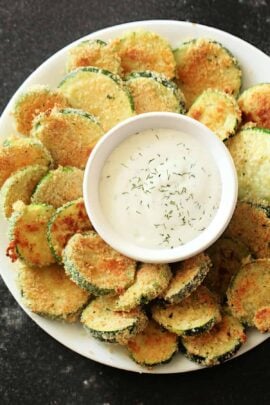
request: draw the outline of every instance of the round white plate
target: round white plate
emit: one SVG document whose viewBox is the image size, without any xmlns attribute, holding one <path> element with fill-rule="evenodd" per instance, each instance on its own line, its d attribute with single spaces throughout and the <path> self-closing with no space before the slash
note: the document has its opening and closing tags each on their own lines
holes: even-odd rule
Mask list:
<svg viewBox="0 0 270 405">
<path fill-rule="evenodd" d="M 200 367 L 186 359 L 178 353 L 169 364 L 159 366 L 151 370 L 147 370 L 135 364 L 128 356 L 124 349 L 115 345 L 100 342 L 89 336 L 79 324 L 71 325 L 45 319 L 30 312 L 22 303 L 19 290 L 16 284 L 16 270 L 5 255 L 5 249 L 8 243 L 6 220 L 0 217 L 0 252 L 1 274 L 8 288 L 24 311 L 46 332 L 68 348 L 88 358 L 113 367 L 144 373 L 179 373 L 199 369 Z M 229 34 L 216 29 L 188 22 L 158 20 L 156 21 L 148 21 L 134 22 L 107 28 L 89 35 L 81 39 L 89 38 L 107 40 L 119 36 L 123 31 L 141 28 L 153 31 L 167 38 L 173 48 L 183 41 L 198 37 L 207 37 L 219 41 L 235 55 L 244 71 L 243 89 L 260 82 L 270 82 L 270 58 L 262 52 L 246 42 Z M 82 39 L 64 48 L 48 59 L 34 72 L 27 79 L 13 96 L 2 115 L 0 123 L 0 132 L 3 138 L 15 133 L 13 119 L 11 114 L 15 100 L 20 92 L 34 84 L 47 84 L 52 87 L 56 87 L 65 74 L 65 66 L 67 50 Z M 253 330 L 248 333 L 248 341 L 239 352 L 238 355 L 251 349 L 268 338 L 269 334 L 261 334 Z"/>
</svg>

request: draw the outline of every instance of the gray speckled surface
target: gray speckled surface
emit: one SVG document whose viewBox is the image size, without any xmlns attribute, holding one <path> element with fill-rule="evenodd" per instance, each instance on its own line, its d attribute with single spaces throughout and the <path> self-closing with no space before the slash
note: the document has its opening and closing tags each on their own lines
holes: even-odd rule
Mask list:
<svg viewBox="0 0 270 405">
<path fill-rule="evenodd" d="M 130 404 L 135 405 L 158 404 L 176 404 L 181 403 L 188 405 L 204 404 L 211 405 L 250 404 L 265 405 L 270 403 L 269 372 L 270 345 L 268 341 L 246 354 L 222 366 L 190 374 L 165 376 L 137 375 L 109 368 L 85 359 L 63 347 L 47 335 L 26 316 L 18 306 L 2 282 L 0 280 L 0 404 L 31 404 L 69 405 L 90 404 L 99 405 Z M 1 86 L 0 109 L 1 111 L 13 93 L 25 78 L 50 55 L 70 42 L 88 33 L 107 26 L 130 21 L 146 19 L 169 19 L 186 20 L 214 26 L 236 35 L 250 42 L 270 55 L 270 0 L 220 0 L 144 1 L 118 0 L 68 1 L 0 0 L 0 80 Z"/>
</svg>

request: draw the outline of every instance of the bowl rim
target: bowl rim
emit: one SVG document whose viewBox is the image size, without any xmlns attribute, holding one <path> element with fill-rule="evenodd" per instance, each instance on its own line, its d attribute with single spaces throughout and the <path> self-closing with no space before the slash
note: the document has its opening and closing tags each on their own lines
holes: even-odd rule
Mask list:
<svg viewBox="0 0 270 405">
<path fill-rule="evenodd" d="M 236 170 L 231 156 L 227 148 L 209 128 L 190 117 L 178 113 L 164 112 L 151 112 L 136 115 L 121 122 L 106 133 L 98 142 L 92 151 L 86 165 L 83 183 L 83 196 L 87 213 L 94 228 L 103 240 L 120 253 L 137 261 L 149 263 L 170 263 L 185 260 L 201 252 L 214 243 L 226 228 L 233 214 L 237 200 L 238 184 Z M 162 121 L 161 128 L 180 129 L 184 127 L 183 132 L 187 132 L 197 139 L 203 138 L 202 144 L 208 148 L 219 171 L 221 182 L 221 197 L 218 210 L 210 223 L 202 234 L 181 246 L 171 248 L 145 248 L 137 245 L 127 240 L 117 232 L 109 222 L 102 210 L 99 200 L 99 182 L 102 169 L 106 160 L 113 150 L 127 138 L 136 132 L 149 128 L 153 128 L 153 121 Z M 226 172 L 225 176 L 222 169 Z"/>
</svg>

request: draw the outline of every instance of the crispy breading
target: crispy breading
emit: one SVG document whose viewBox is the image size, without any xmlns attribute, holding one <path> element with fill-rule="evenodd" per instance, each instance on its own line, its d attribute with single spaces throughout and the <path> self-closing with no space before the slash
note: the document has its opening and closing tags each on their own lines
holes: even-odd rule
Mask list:
<svg viewBox="0 0 270 405">
<path fill-rule="evenodd" d="M 104 132 L 94 117 L 88 113 L 75 109 L 70 108 L 66 109 L 54 109 L 51 111 L 43 113 L 37 116 L 33 122 L 33 127 L 31 133 L 32 136 L 40 140 L 50 152 L 54 160 L 57 165 L 78 167 L 82 170 L 85 166 L 88 158 L 93 148 Z"/>
<path fill-rule="evenodd" d="M 31 203 L 44 203 L 49 204 L 57 208 L 67 203 L 67 202 L 75 200 L 81 197 L 83 193 L 82 189 L 83 177 L 83 171 L 77 168 L 71 167 L 58 167 L 58 169 L 49 171 L 39 182 L 31 199 Z"/>
<path fill-rule="evenodd" d="M 152 320 L 150 320 L 145 329 L 130 340 L 129 340 L 127 344 L 127 348 L 133 360 L 139 364 L 144 366 L 151 367 L 155 365 L 163 363 L 168 362 L 177 351 L 178 344 L 178 340 L 177 335 L 172 333 L 165 330 Z"/>
<path fill-rule="evenodd" d="M 85 209 L 84 203 L 82 198 L 68 203 L 63 206 L 59 207 L 51 218 L 48 225 L 48 241 L 53 254 L 58 262 L 62 262 L 62 251 L 71 236 L 76 233 L 86 231 L 92 229 L 92 226 L 89 219 Z"/>
<path fill-rule="evenodd" d="M 243 343 L 246 341 L 246 335 L 243 327 L 237 319 L 229 315 L 223 315 L 222 321 L 218 323 L 209 331 L 197 336 L 186 336 L 182 338 L 182 345 L 186 356 L 191 360 L 203 365 L 210 366 L 222 363 L 222 362 L 227 360 L 235 354 Z"/>
<path fill-rule="evenodd" d="M 29 165 L 39 165 L 48 166 L 48 167 L 52 165 L 52 159 L 50 154 L 40 141 L 27 138 L 19 138 L 15 139 L 7 139 L 1 147 L 0 145 L 0 188 L 5 181 L 11 174 L 20 169 Z"/>
<path fill-rule="evenodd" d="M 77 320 L 83 307 L 86 305 L 89 299 L 89 294 L 70 280 L 65 273 L 63 268 L 55 264 L 48 267 L 39 268 L 22 265 L 19 270 L 19 283 L 22 293 L 24 302 L 31 311 L 46 317 L 58 319 L 62 319 L 66 321 L 73 322 Z"/>
<path fill-rule="evenodd" d="M 210 89 L 203 92 L 194 102 L 189 110 L 187 115 L 199 121 L 205 125 L 210 129 L 223 141 L 234 135 L 241 121 L 241 111 L 234 97 L 222 91 Z"/>
<path fill-rule="evenodd" d="M 153 32 L 142 30 L 135 31 L 129 31 L 124 33 L 121 37 L 114 39 L 111 43 L 112 48 L 117 51 L 121 59 L 121 64 L 124 75 L 134 71 L 140 71 L 149 70 L 164 74 L 167 78 L 171 79 L 175 77 L 175 62 L 172 50 L 168 42 L 157 34 Z"/>
<path fill-rule="evenodd" d="M 220 44 L 211 40 L 203 38 L 199 38 L 182 44 L 174 53 L 176 60 L 176 78 L 179 86 L 183 92 L 186 100 L 188 108 L 201 93 L 209 88 L 218 89 L 232 95 L 237 96 L 240 90 L 242 73 L 235 58 Z"/>
<path fill-rule="evenodd" d="M 232 156 L 237 171 L 238 179 L 238 196 L 240 200 L 252 201 L 261 200 L 266 200 L 270 203 L 270 178 L 269 174 L 270 170 L 270 162 L 269 158 L 270 154 L 270 130 L 257 128 L 248 128 L 241 131 L 233 137 L 227 140 L 226 144 Z"/>
<path fill-rule="evenodd" d="M 138 72 L 138 76 L 133 76 L 134 74 L 127 77 L 127 85 L 133 97 L 136 114 L 148 112 L 164 111 L 181 113 L 185 112 L 185 101 L 182 93 L 175 85 L 175 84 L 166 80 L 164 75 L 158 75 L 150 71 L 146 72 Z M 166 81 L 169 83 L 166 86 Z"/>
<path fill-rule="evenodd" d="M 135 275 L 136 262 L 133 260 L 124 256 L 105 243 L 94 231 L 83 234 L 75 234 L 68 242 L 63 253 L 63 260 L 66 271 L 73 281 L 97 295 L 101 295 L 111 293 L 121 293 L 133 283 Z"/>
<path fill-rule="evenodd" d="M 70 49 L 67 58 L 67 73 L 79 67 L 90 66 L 95 66 L 104 69 L 108 70 L 115 74 L 121 74 L 121 60 L 119 56 L 115 50 L 104 42 L 99 40 L 85 40 L 74 47 Z"/>
<path fill-rule="evenodd" d="M 225 235 L 239 240 L 246 245 L 255 256 L 259 258 L 270 258 L 270 217 L 269 219 L 270 214 L 269 209 L 261 205 L 249 202 L 242 202 L 238 201 L 237 205 L 229 225 L 225 232 Z"/>
<path fill-rule="evenodd" d="M 2 188 L 1 192 L 2 196 L 1 203 L 3 212 L 6 218 L 10 217 L 13 211 L 13 204 L 19 200 L 26 204 L 30 203 L 31 196 L 35 187 L 40 180 L 48 171 L 48 167 L 40 165 L 30 165 L 17 171 L 6 180 Z"/>
<path fill-rule="evenodd" d="M 51 109 L 55 107 L 68 107 L 68 103 L 64 96 L 57 90 L 50 90 L 49 87 L 41 85 L 36 85 L 31 87 L 25 92 L 20 95 L 15 105 L 14 115 L 16 122 L 17 130 L 21 133 L 25 135 L 29 135 L 32 125 L 33 120 L 39 113 L 44 112 Z"/>
<path fill-rule="evenodd" d="M 250 121 L 256 123 L 258 127 L 266 128 L 270 129 L 270 83 L 264 83 L 262 84 L 256 85 L 244 91 L 238 99 L 238 103 L 243 113 L 243 117 L 245 122 L 249 122 Z"/>
<path fill-rule="evenodd" d="M 128 312 L 116 311 L 115 306 L 117 297 L 109 296 L 99 297 L 93 300 L 82 313 L 81 321 L 86 328 L 95 337 L 101 340 L 112 342 L 117 342 L 121 344 L 125 344 L 129 340 L 135 335 L 143 330 L 146 326 L 147 322 L 147 318 L 143 311 L 138 308 L 136 308 Z"/>
<path fill-rule="evenodd" d="M 270 313 L 269 309 L 270 305 L 270 259 L 258 259 L 256 260 L 252 260 L 242 265 L 242 266 L 231 282 L 227 292 L 228 304 L 232 314 L 242 322 L 250 326 L 255 326 L 262 332 L 270 331 Z"/>
<path fill-rule="evenodd" d="M 168 288 L 165 292 L 163 298 L 167 301 L 173 303 L 179 302 L 190 295 L 193 291 L 197 289 L 202 282 L 209 271 L 211 266 L 211 262 L 208 256 L 203 253 L 197 255 L 182 262 L 177 263 L 172 266 L 174 273 Z"/>
</svg>

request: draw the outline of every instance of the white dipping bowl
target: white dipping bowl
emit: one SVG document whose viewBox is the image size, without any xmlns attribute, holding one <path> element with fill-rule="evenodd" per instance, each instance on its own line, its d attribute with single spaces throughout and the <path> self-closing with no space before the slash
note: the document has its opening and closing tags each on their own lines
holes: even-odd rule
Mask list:
<svg viewBox="0 0 270 405">
<path fill-rule="evenodd" d="M 181 114 L 162 112 L 152 112 L 138 115 L 122 122 L 113 128 L 102 137 L 93 150 L 86 165 L 83 186 L 83 195 L 87 213 L 95 229 L 104 241 L 122 254 L 138 261 L 150 263 L 168 263 L 180 261 L 196 255 L 214 243 L 227 227 L 235 208 L 238 188 L 236 170 L 230 154 L 223 142 L 218 139 L 216 135 L 205 126 L 197 121 Z M 112 226 L 102 210 L 99 197 L 99 185 L 101 173 L 107 159 L 116 147 L 129 136 L 151 128 L 164 128 L 178 130 L 190 135 L 207 149 L 212 156 L 219 172 L 221 183 L 221 197 L 218 210 L 209 225 L 199 236 L 179 247 L 169 248 L 144 248 L 129 241 L 119 234 Z"/>
</svg>

